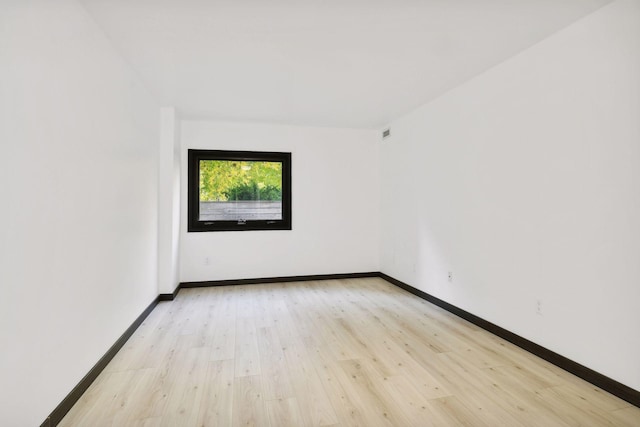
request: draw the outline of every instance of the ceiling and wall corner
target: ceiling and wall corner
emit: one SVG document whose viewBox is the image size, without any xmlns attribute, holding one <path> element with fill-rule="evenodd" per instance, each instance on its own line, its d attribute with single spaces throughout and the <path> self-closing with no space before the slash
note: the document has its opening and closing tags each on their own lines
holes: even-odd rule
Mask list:
<svg viewBox="0 0 640 427">
<path fill-rule="evenodd" d="M 280 123 L 290 125 L 379 129 L 392 120 L 437 97 L 606 4 L 610 0 L 428 0 L 341 0 L 301 2 L 290 0 L 262 1 L 213 0 L 80 0 L 119 51 L 156 94 L 162 105 L 174 105 L 184 118 Z"/>
</svg>

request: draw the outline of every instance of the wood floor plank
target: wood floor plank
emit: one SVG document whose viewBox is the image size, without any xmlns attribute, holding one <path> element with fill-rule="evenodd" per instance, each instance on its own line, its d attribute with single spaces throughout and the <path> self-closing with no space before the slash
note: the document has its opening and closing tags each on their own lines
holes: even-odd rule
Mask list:
<svg viewBox="0 0 640 427">
<path fill-rule="evenodd" d="M 144 412 L 144 405 L 142 405 L 148 392 L 156 377 L 157 369 L 151 368 L 134 370 L 134 375 L 131 380 L 124 388 L 124 392 L 120 397 L 117 408 L 112 410 L 113 414 L 112 425 L 125 425 L 137 423 L 140 418 L 145 418 L 140 414 Z"/>
<path fill-rule="evenodd" d="M 293 389 L 296 396 L 304 396 L 304 398 L 299 398 L 298 401 L 304 425 L 315 427 L 328 426 L 336 424 L 338 419 L 327 393 L 309 356 L 302 340 L 288 341 L 284 351 Z"/>
<path fill-rule="evenodd" d="M 426 427 L 445 425 L 447 420 L 442 417 L 436 412 L 432 406 L 429 398 L 420 392 L 405 374 L 384 378 L 383 385 L 393 403 L 403 414 L 408 423 L 407 426 Z"/>
<path fill-rule="evenodd" d="M 280 399 L 284 399 L 294 397 L 294 393 L 292 387 L 288 368 L 283 350 L 277 333 L 274 328 L 270 327 L 259 328 L 257 332 L 258 347 L 260 358 L 263 398 L 267 400 Z"/>
<path fill-rule="evenodd" d="M 442 353 L 437 356 L 439 360 L 443 377 L 450 381 L 449 387 L 454 391 L 454 395 L 438 399 L 441 408 L 455 408 L 459 406 L 465 408 L 465 419 L 475 420 L 473 425 L 498 425 L 521 426 L 524 424 L 519 420 L 518 412 L 510 411 L 492 401 L 489 395 L 492 390 L 484 386 L 483 379 L 485 374 L 483 370 L 468 362 L 462 357 L 453 353 Z M 455 387 L 450 383 L 455 383 Z"/>
<path fill-rule="evenodd" d="M 202 398 L 200 405 L 197 425 L 202 426 L 230 426 L 232 423 L 233 405 L 234 369 L 234 359 L 209 361 Z"/>
<path fill-rule="evenodd" d="M 446 420 L 444 425 L 471 427 L 508 426 L 519 425 L 521 424 L 513 424 L 513 420 L 504 420 L 496 419 L 497 417 L 489 411 L 482 407 L 474 407 L 474 405 L 469 403 L 463 403 L 457 396 L 448 396 L 441 398 L 435 399 L 430 402 L 436 413 L 440 418 Z"/>
<path fill-rule="evenodd" d="M 232 427 L 269 427 L 270 424 L 266 413 L 265 402 L 262 396 L 262 383 L 260 377 L 256 375 L 254 376 L 248 376 L 236 377 L 234 382 L 233 393 Z"/>
<path fill-rule="evenodd" d="M 174 301 L 159 304 L 65 417 L 60 426 L 118 426 L 155 427 L 162 426 L 366 427 L 413 426 L 517 426 L 563 427 L 640 426 L 640 409 L 481 329 L 378 278 L 371 278 L 183 289 Z"/>
<path fill-rule="evenodd" d="M 575 396 L 565 390 L 561 389 L 562 386 L 557 386 L 534 392 L 536 396 L 560 418 L 565 423 L 571 426 L 586 426 L 590 425 L 599 426 L 615 426 L 616 424 L 612 417 L 607 414 L 593 409 L 583 402 L 579 402 L 579 397 Z"/>
<path fill-rule="evenodd" d="M 91 401 L 87 403 L 84 410 L 69 414 L 60 425 L 65 426 L 81 426 L 102 425 L 112 425 L 113 419 L 117 412 L 119 403 L 128 392 L 127 388 L 132 382 L 135 376 L 136 372 L 132 370 L 110 373 L 101 383 L 102 388 Z"/>
<path fill-rule="evenodd" d="M 304 425 L 297 398 L 289 398 L 287 399 L 279 399 L 267 401 L 266 406 L 268 417 L 271 427 L 282 426 L 298 426 L 303 427 Z"/>
<path fill-rule="evenodd" d="M 215 327 L 210 341 L 211 351 L 209 358 L 212 361 L 234 359 L 236 348 L 236 326 L 235 317 L 225 318 L 218 315 L 215 320 Z"/>
<path fill-rule="evenodd" d="M 348 426 L 360 426 L 365 427 L 369 426 L 388 425 L 370 414 L 370 409 L 362 406 L 359 397 L 351 385 L 349 380 L 345 378 L 346 373 L 338 365 L 338 361 L 333 359 L 311 336 L 306 339 L 307 346 L 312 349 L 309 354 L 311 359 L 318 370 L 319 376 L 326 391 L 337 416 L 341 423 Z"/>
<path fill-rule="evenodd" d="M 347 360 L 345 361 L 339 361 L 338 364 L 345 374 L 339 379 L 345 388 L 350 391 L 355 395 L 361 409 L 369 420 L 373 419 L 377 419 L 379 425 L 387 425 L 396 426 L 410 424 L 404 412 L 399 410 L 397 406 L 392 404 L 391 400 L 383 385 L 385 379 L 379 377 L 374 374 L 374 370 L 369 367 L 367 361 L 363 360 Z"/>
<path fill-rule="evenodd" d="M 616 410 L 610 413 L 611 417 L 615 424 L 621 427 L 637 427 L 640 423 L 640 413 L 638 412 L 638 408 L 630 406 L 625 408 Z"/>
<path fill-rule="evenodd" d="M 162 418 L 158 417 L 152 418 L 147 418 L 140 420 L 135 420 L 129 421 L 124 424 L 119 424 L 123 427 L 160 427 Z"/>
<path fill-rule="evenodd" d="M 194 426 L 197 422 L 200 405 L 205 384 L 208 353 L 207 348 L 199 347 L 191 347 L 181 360 L 180 367 L 175 373 L 175 377 L 162 416 L 162 426 Z"/>
<path fill-rule="evenodd" d="M 66 415 L 58 426 L 64 427 L 69 426 L 82 425 L 83 420 L 94 420 L 101 423 L 106 417 L 99 412 L 107 407 L 109 398 L 120 386 L 126 380 L 126 376 L 132 374 L 125 371 L 108 372 L 103 371 Z"/>
<path fill-rule="evenodd" d="M 235 350 L 234 354 L 235 362 L 235 377 L 260 375 L 260 359 L 257 340 L 255 324 L 253 317 L 246 317 L 247 312 L 243 310 L 243 317 L 238 318 L 236 322 L 235 345 Z"/>
</svg>

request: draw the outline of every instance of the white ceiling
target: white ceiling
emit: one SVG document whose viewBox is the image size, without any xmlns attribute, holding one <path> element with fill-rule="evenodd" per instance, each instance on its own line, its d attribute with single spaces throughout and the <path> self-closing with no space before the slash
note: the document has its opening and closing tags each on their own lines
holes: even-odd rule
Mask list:
<svg viewBox="0 0 640 427">
<path fill-rule="evenodd" d="M 79 0 L 164 106 L 175 106 L 183 117 L 284 123 L 317 126 L 378 128 L 499 63 L 600 7 L 611 0 L 257 0 Z"/>
</svg>

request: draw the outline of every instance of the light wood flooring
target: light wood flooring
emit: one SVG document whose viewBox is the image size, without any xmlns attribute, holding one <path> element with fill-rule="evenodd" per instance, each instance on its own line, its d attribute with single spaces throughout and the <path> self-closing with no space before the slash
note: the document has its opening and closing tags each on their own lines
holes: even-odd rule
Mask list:
<svg viewBox="0 0 640 427">
<path fill-rule="evenodd" d="M 473 325 L 377 278 L 183 289 L 175 301 L 160 303 L 63 420 L 61 426 L 263 426 L 267 427 L 308 426 L 640 426 L 639 409 Z"/>
</svg>

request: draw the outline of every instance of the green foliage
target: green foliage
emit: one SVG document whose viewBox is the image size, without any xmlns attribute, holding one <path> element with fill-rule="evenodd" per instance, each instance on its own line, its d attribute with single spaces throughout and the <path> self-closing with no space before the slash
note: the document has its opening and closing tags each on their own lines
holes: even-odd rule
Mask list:
<svg viewBox="0 0 640 427">
<path fill-rule="evenodd" d="M 281 200 L 282 182 L 282 164 L 278 162 L 253 162 L 218 160 L 201 160 L 200 165 L 200 201 L 254 200 Z"/>
<path fill-rule="evenodd" d="M 282 200 L 282 193 L 281 189 L 273 186 L 261 186 L 255 182 L 250 182 L 252 183 L 239 185 L 228 190 L 225 194 L 228 200 Z"/>
</svg>

